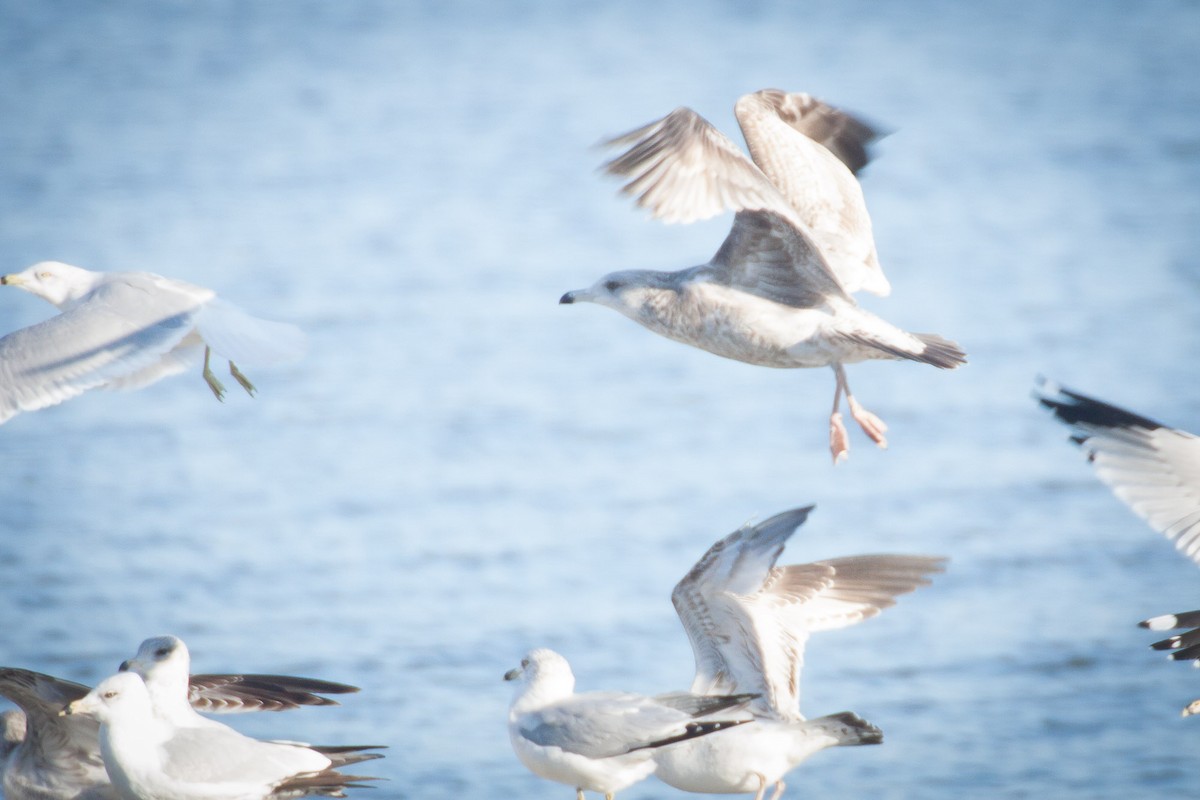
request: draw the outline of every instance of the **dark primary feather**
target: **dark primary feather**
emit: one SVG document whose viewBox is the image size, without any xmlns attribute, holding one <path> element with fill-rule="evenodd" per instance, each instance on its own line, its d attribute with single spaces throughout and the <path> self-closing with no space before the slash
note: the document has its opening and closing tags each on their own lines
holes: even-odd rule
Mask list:
<svg viewBox="0 0 1200 800">
<path fill-rule="evenodd" d="M 775 89 L 767 89 L 758 93 L 776 107 L 779 116 L 796 130 L 825 147 L 856 174 L 871 161 L 870 145 L 887 135 L 883 130 L 848 112 L 837 108 L 805 93 L 790 93 Z"/>
<path fill-rule="evenodd" d="M 1176 549 L 1200 565 L 1200 437 L 1185 430 L 1172 428 L 1145 417 L 1065 388 L 1039 377 L 1036 399 L 1071 429 L 1071 440 L 1085 451 L 1098 476 L 1117 497 L 1158 531 L 1174 542 Z"/>
<path fill-rule="evenodd" d="M 237 713 L 255 711 L 278 711 L 294 709 L 303 706 L 320 706 L 337 705 L 336 701 L 320 695 L 324 694 L 343 694 L 360 691 L 357 687 L 344 684 L 301 677 L 251 674 L 197 674 L 189 678 L 189 703 L 197 710 L 212 713 Z"/>
<path fill-rule="evenodd" d="M 706 735 L 754 721 L 751 718 L 741 720 L 729 720 L 688 723 L 683 733 L 635 747 L 630 748 L 629 752 L 645 749 L 653 749 Z"/>
</svg>

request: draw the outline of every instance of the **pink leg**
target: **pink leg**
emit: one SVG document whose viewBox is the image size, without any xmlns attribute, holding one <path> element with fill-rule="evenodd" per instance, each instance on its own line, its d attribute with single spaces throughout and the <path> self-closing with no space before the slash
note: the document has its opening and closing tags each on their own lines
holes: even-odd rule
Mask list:
<svg viewBox="0 0 1200 800">
<path fill-rule="evenodd" d="M 775 783 L 775 791 L 772 796 L 771 800 L 780 800 L 786 786 L 784 782 L 781 780 Z"/>
<path fill-rule="evenodd" d="M 848 454 L 848 435 L 839 410 L 840 397 L 847 388 L 844 373 L 840 364 L 834 364 L 833 367 L 837 381 L 836 385 L 832 411 L 830 418 L 830 448 L 833 459 L 835 465 L 846 459 Z"/>
<path fill-rule="evenodd" d="M 763 800 L 767 784 L 765 776 L 758 774 L 757 777 L 759 781 L 759 787 L 755 796 L 755 800 Z"/>
<path fill-rule="evenodd" d="M 865 434 L 874 442 L 885 450 L 888 444 L 884 435 L 887 430 L 886 424 L 878 417 L 861 406 L 851 392 L 845 377 L 844 370 L 840 364 L 835 364 L 834 369 L 838 376 L 840 389 L 844 391 L 852 417 L 858 423 Z"/>
</svg>

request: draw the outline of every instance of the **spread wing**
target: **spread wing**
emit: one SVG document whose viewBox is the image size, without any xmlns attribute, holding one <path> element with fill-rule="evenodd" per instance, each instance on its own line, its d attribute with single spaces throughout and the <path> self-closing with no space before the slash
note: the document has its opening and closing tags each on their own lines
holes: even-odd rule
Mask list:
<svg viewBox="0 0 1200 800">
<path fill-rule="evenodd" d="M 731 210 L 737 212 L 732 230 L 710 265 L 714 271 L 727 273 L 726 281 L 741 288 L 764 290 L 764 296 L 801 307 L 810 307 L 824 294 L 843 294 L 841 286 L 791 205 L 766 175 L 738 149 L 732 141 L 691 109 L 679 108 L 666 117 L 606 143 L 629 148 L 604 166 L 609 173 L 630 179 L 621 190 L 664 222 L 691 222 Z"/>
<path fill-rule="evenodd" d="M 686 223 L 709 218 L 728 210 L 772 209 L 787 216 L 792 213 L 786 201 L 759 168 L 752 163 L 730 139 L 691 109 L 682 107 L 661 119 L 603 143 L 612 147 L 627 147 L 626 151 L 603 165 L 608 173 L 629 180 L 621 189 L 624 194 L 635 197 L 638 206 L 648 209 L 654 217 L 668 223 Z"/>
<path fill-rule="evenodd" d="M 739 530 L 714 545 L 676 587 L 671 597 L 692 644 L 696 662 L 696 674 L 691 690 L 697 693 L 751 692 L 762 696 L 754 704 L 762 712 L 788 719 L 799 719 L 800 678 L 805 644 L 810 633 L 851 625 L 875 615 L 895 602 L 895 597 L 928 583 L 928 574 L 942 570 L 944 559 L 920 556 L 869 555 L 780 567 L 774 565 L 785 543 L 812 507 L 782 513 L 756 526 Z"/>
<path fill-rule="evenodd" d="M 21 774 L 5 774 L 5 783 L 13 791 L 18 785 L 27 790 L 30 796 L 40 796 L 46 793 L 66 797 L 94 790 L 100 795 L 106 794 L 97 788 L 108 784 L 99 749 L 99 723 L 93 718 L 77 715 L 59 716 L 67 704 L 86 695 L 89 690 L 86 686 L 24 669 L 0 667 L 0 694 L 18 706 L 25 717 L 23 741 L 9 743 L 10 749 L 22 749 L 25 755 L 8 763 L 10 772 L 19 769 Z"/>
<path fill-rule="evenodd" d="M 865 555 L 773 568 L 757 592 L 738 598 L 750 634 L 744 646 L 753 656 L 761 675 L 763 694 L 771 711 L 782 718 L 799 718 L 800 682 L 805 646 L 809 634 L 853 625 L 877 615 L 884 609 L 895 604 L 897 597 L 929 583 L 929 575 L 944 569 L 944 558 L 901 555 Z"/>
<path fill-rule="evenodd" d="M 43 408 L 150 368 L 184 339 L 193 327 L 199 304 L 195 298 L 178 292 L 158 293 L 136 280 L 115 279 L 102 284 L 73 307 L 56 316 L 0 338 L 0 423 L 20 412 Z"/>
<path fill-rule="evenodd" d="M 672 601 L 692 646 L 697 668 L 691 691 L 703 694 L 726 694 L 734 692 L 765 693 L 767 689 L 760 664 L 761 657 L 754 652 L 754 633 L 746 628 L 750 621 L 738 598 L 755 593 L 768 577 L 787 540 L 805 520 L 813 507 L 809 506 L 781 513 L 757 525 L 744 527 L 723 538 L 712 546 L 673 589 Z"/>
<path fill-rule="evenodd" d="M 861 186 L 854 173 L 867 161 L 866 146 L 878 136 L 873 129 L 848 114 L 803 93 L 788 93 L 777 90 L 765 90 L 741 97 L 734 110 L 755 163 L 788 202 L 846 292 L 865 290 L 880 295 L 890 294 L 890 286 L 879 263 L 871 223 Z"/>
<path fill-rule="evenodd" d="M 1200 438 L 1186 431 L 1167 427 L 1155 421 L 1048 382 L 1042 382 L 1039 401 L 1072 430 L 1072 440 L 1084 450 L 1098 477 L 1127 505 L 1153 528 L 1174 542 L 1176 548 L 1195 563 L 1200 564 Z"/>
<path fill-rule="evenodd" d="M 321 680 L 288 676 L 247 674 L 201 674 L 189 676 L 188 700 L 195 710 L 211 713 L 239 713 L 259 711 L 278 711 L 294 709 L 303 706 L 337 705 L 336 701 L 321 695 L 359 692 L 358 687 Z"/>
<path fill-rule="evenodd" d="M 872 159 L 870 148 L 877 141 L 885 136 L 885 132 L 861 118 L 805 93 L 766 89 L 749 96 L 756 96 L 771 107 L 779 118 L 805 137 L 821 145 L 845 165 L 852 174 L 857 175 Z"/>
<path fill-rule="evenodd" d="M 708 267 L 701 269 L 709 279 L 776 302 L 797 308 L 815 308 L 831 296 L 849 298 L 833 278 L 824 259 L 812 246 L 811 242 L 788 220 L 772 211 L 738 211 L 729 234 Z"/>
</svg>

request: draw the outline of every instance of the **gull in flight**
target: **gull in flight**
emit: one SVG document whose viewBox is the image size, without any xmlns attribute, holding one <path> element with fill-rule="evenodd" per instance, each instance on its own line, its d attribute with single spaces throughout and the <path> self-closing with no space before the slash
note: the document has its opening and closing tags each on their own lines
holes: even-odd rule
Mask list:
<svg viewBox="0 0 1200 800">
<path fill-rule="evenodd" d="M 814 754 L 827 747 L 881 744 L 882 731 L 849 711 L 807 720 L 800 712 L 800 678 L 806 641 L 811 633 L 850 626 L 874 616 L 895 603 L 896 597 L 929 583 L 928 575 L 943 570 L 944 558 L 901 555 L 866 555 L 779 567 L 775 564 L 786 542 L 812 511 L 811 506 L 784 512 L 754 526 L 743 527 L 714 544 L 676 586 L 671 598 L 692 645 L 697 669 L 691 691 L 699 694 L 749 692 L 757 696 L 748 707 L 756 722 L 662 750 L 655 755 L 657 777 L 675 788 L 698 793 L 754 793 L 757 800 L 773 785 L 772 800 L 778 800 L 785 788 L 784 775 Z"/>
<path fill-rule="evenodd" d="M 886 448 L 886 424 L 860 404 L 850 391 L 843 365 L 873 359 L 906 359 L 952 370 L 965 362 L 965 354 L 955 343 L 933 334 L 911 334 L 860 308 L 851 295 L 860 289 L 885 296 L 891 289 L 880 267 L 861 187 L 851 169 L 866 163 L 866 147 L 876 135 L 868 125 L 807 95 L 767 89 L 741 97 L 734 108 L 752 158 L 692 109 L 680 108 L 665 117 L 606 143 L 628 149 L 605 165 L 609 173 L 629 180 L 622 189 L 662 222 L 691 222 L 734 210 L 733 227 L 709 263 L 673 272 L 629 269 L 604 275 L 589 288 L 564 293 L 560 303 L 590 302 L 608 306 L 660 335 L 735 360 L 773 368 L 832 367 L 836 382 L 830 425 L 830 447 L 835 463 L 847 456 L 848 439 L 839 409 L 842 395 L 864 434 Z"/>
<path fill-rule="evenodd" d="M 654 753 L 679 743 L 749 722 L 746 718 L 712 720 L 699 718 L 718 712 L 743 708 L 751 695 L 701 696 L 678 692 L 654 697 L 622 692 L 574 692 L 575 678 L 565 657 L 544 647 L 529 652 L 518 667 L 505 673 L 505 681 L 517 681 L 509 716 L 510 741 L 520 761 L 537 776 L 576 787 L 577 800 L 584 800 L 584 790 L 603 793 L 607 800 L 611 800 L 615 793 L 649 776 L 654 770 Z"/>
<path fill-rule="evenodd" d="M 360 748 L 333 748 L 330 753 L 298 743 L 259 741 L 220 724 L 179 728 L 155 709 L 153 698 L 139 674 L 129 671 L 110 676 L 83 697 L 70 703 L 61 714 L 93 716 L 99 723 L 100 751 L 110 780 L 121 800 L 264 800 L 271 797 L 292 797 L 308 794 L 343 796 L 343 790 L 369 778 L 339 774 L 336 767 L 381 756 L 359 752 Z"/>
<path fill-rule="evenodd" d="M 0 745 L 0 781 L 6 800 L 114 800 L 116 795 L 106 774 L 100 754 L 98 721 L 89 717 L 59 714 L 69 703 L 88 694 L 89 688 L 80 684 L 24 669 L 0 667 L 0 694 L 19 707 L 3 714 L 4 741 Z M 200 674 L 187 677 L 185 663 L 185 691 L 192 707 L 210 713 L 230 713 L 286 710 L 308 705 L 336 705 L 336 701 L 321 695 L 357 692 L 356 686 L 289 676 L 242 674 Z M 178 664 L 177 650 L 149 643 L 183 643 L 173 637 L 156 637 L 141 645 L 139 659 L 145 653 Z M 153 668 L 147 670 L 156 685 L 162 676 Z"/>
<path fill-rule="evenodd" d="M 1157 531 L 1173 542 L 1177 550 L 1200 566 L 1200 436 L 1179 430 L 1040 378 L 1037 400 L 1072 430 L 1071 440 L 1083 449 L 1097 476 L 1116 496 Z M 1143 627 L 1157 631 L 1185 628 L 1193 629 L 1152 644 L 1153 649 L 1172 651 L 1169 656 L 1172 660 L 1191 660 L 1200 667 L 1200 610 L 1157 616 L 1139 623 Z M 1200 713 L 1200 700 L 1193 701 L 1182 711 L 1183 717 Z"/>
<path fill-rule="evenodd" d="M 50 302 L 62 313 L 0 338 L 0 424 L 18 413 L 52 406 L 94 388 L 137 389 L 184 370 L 203 359 L 202 376 L 218 400 L 226 390 L 209 366 L 213 352 L 227 358 L 232 377 L 252 396 L 256 389 L 234 362 L 269 364 L 299 359 L 306 347 L 305 335 L 293 325 L 259 319 L 218 298 L 212 290 L 146 272 L 96 272 L 57 262 L 38 263 L 22 272 L 0 276 L 0 284 L 18 287 Z"/>
</svg>

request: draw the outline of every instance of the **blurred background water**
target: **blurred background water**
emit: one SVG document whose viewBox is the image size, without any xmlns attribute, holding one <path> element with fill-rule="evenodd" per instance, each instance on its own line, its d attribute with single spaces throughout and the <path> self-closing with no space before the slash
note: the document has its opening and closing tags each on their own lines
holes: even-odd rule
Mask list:
<svg viewBox="0 0 1200 800">
<path fill-rule="evenodd" d="M 94 683 L 152 634 L 175 633 L 190 643 L 196 671 L 268 671 L 313 675 L 363 686 L 339 708 L 233 720 L 252 735 L 391 746 L 371 798 L 567 797 L 571 789 L 533 778 L 509 751 L 503 674 L 532 646 L 553 646 L 573 661 L 581 689 L 674 690 L 691 682 L 692 656 L 669 601 L 670 588 L 712 542 L 748 520 L 814 501 L 819 508 L 783 556 L 795 562 L 878 550 L 949 555 L 950 571 L 876 620 L 810 642 L 802 710 L 813 716 L 851 708 L 886 730 L 884 746 L 823 752 L 790 777 L 788 796 L 1122 798 L 1188 794 L 1199 778 L 1200 723 L 1177 714 L 1200 690 L 1196 672 L 1161 660 L 1136 620 L 1197 605 L 1200 574 L 1108 494 L 1029 395 L 1038 372 L 1176 425 L 1200 429 L 1200 260 L 1200 6 L 1190 2 L 667 2 L 125 2 L 0 2 L 0 272 L 52 258 L 95 269 L 145 269 L 203 284 L 259 315 L 300 323 L 312 337 L 312 353 L 296 367 L 251 372 L 261 395 L 216 403 L 196 374 L 130 394 L 96 392 L 0 428 L 0 662 Z M 889 452 L 878 451 L 854 429 L 850 461 L 832 469 L 826 448 L 831 372 L 753 369 L 660 339 L 603 308 L 557 306 L 558 296 L 618 267 L 681 268 L 709 259 L 730 221 L 668 227 L 647 220 L 597 174 L 597 142 L 688 104 L 735 138 L 734 99 L 764 86 L 809 91 L 892 129 L 863 180 L 892 297 L 861 302 L 900 326 L 956 338 L 972 361 L 955 374 L 897 362 L 850 367 L 855 394 L 891 425 Z M 54 313 L 26 293 L 0 291 L 0 333 Z M 684 796 L 650 779 L 621 795 L 629 800 Z"/>
</svg>

